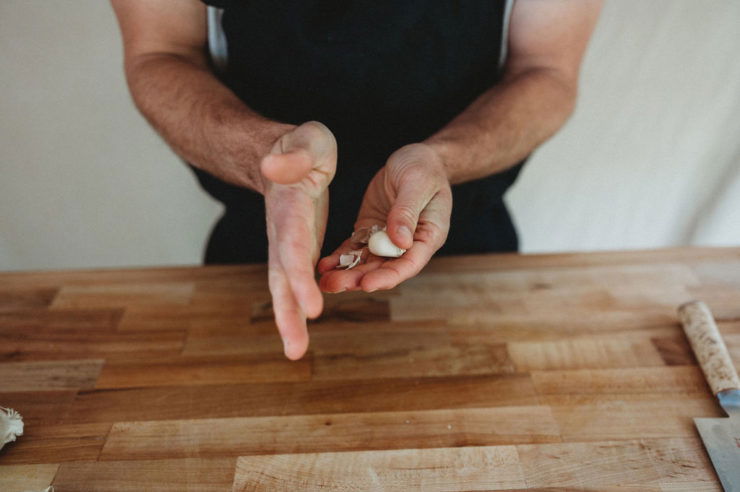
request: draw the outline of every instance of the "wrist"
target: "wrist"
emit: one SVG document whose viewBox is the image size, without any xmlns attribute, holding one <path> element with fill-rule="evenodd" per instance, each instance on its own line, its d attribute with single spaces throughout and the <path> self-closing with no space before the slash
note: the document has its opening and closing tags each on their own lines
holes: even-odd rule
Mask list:
<svg viewBox="0 0 740 492">
<path fill-rule="evenodd" d="M 254 190 L 263 195 L 269 192 L 273 183 L 264 176 L 261 170 L 261 165 L 262 161 L 273 149 L 277 141 L 287 133 L 295 129 L 295 125 L 286 124 L 265 119 L 258 122 L 252 122 L 244 127 L 242 133 L 248 135 L 244 140 L 247 148 L 243 149 L 241 161 L 241 166 L 248 166 L 250 169 L 245 170 L 245 176 L 256 176 L 251 186 Z"/>
<path fill-rule="evenodd" d="M 450 185 L 454 183 L 455 173 L 452 164 L 451 156 L 454 155 L 454 142 L 446 138 L 433 136 L 420 143 L 430 149 L 435 155 Z"/>
</svg>

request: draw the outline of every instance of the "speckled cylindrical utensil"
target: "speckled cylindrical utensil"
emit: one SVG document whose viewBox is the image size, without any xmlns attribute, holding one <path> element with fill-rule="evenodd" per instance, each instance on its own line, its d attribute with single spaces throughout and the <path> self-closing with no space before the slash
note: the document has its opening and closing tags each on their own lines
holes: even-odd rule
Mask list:
<svg viewBox="0 0 740 492">
<path fill-rule="evenodd" d="M 740 380 L 734 366 L 724 342 L 719 332 L 713 317 L 707 305 L 700 301 L 692 301 L 679 307 L 678 312 L 683 328 L 708 382 L 714 394 L 731 389 L 740 389 Z"/>
</svg>

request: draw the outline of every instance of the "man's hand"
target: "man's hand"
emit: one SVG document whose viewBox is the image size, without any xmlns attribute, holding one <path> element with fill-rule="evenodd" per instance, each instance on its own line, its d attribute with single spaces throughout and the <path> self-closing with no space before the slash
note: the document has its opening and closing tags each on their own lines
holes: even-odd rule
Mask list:
<svg viewBox="0 0 740 492">
<path fill-rule="evenodd" d="M 447 236 L 452 205 L 452 195 L 442 160 L 430 146 L 423 144 L 413 144 L 404 147 L 392 154 L 385 166 L 376 174 L 367 188 L 354 230 L 386 225 L 389 236 L 396 245 L 407 250 L 400 258 L 387 259 L 370 255 L 364 263 L 350 270 L 336 270 L 340 255 L 353 249 L 353 241 L 347 240 L 331 255 L 320 260 L 318 268 L 322 276 L 320 283 L 322 290 L 329 292 L 360 289 L 370 292 L 381 289 L 390 289 L 419 273 L 445 241 Z"/>
<path fill-rule="evenodd" d="M 323 298 L 315 280 L 314 269 L 323 242 L 328 210 L 328 186 L 335 174 L 337 154 L 336 139 L 327 127 L 317 122 L 309 122 L 295 128 L 278 139 L 269 154 L 262 159 L 260 167 L 264 182 L 264 191 L 269 248 L 268 275 L 276 323 L 282 339 L 286 356 L 294 361 L 303 356 L 308 347 L 308 336 L 306 318 L 315 318 L 322 312 Z"/>
</svg>

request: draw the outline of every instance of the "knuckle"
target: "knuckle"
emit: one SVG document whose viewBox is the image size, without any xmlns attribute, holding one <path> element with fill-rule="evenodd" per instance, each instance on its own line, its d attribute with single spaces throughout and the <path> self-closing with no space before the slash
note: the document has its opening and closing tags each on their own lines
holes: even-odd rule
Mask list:
<svg viewBox="0 0 740 492">
<path fill-rule="evenodd" d="M 394 212 L 397 219 L 406 222 L 414 224 L 417 222 L 417 214 L 415 210 L 411 206 L 402 204 L 395 207 Z"/>
</svg>

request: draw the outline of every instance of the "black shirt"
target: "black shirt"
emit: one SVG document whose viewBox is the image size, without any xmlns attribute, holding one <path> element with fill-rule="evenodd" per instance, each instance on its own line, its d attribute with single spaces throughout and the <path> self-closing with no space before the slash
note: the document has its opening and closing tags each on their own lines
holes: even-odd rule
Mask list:
<svg viewBox="0 0 740 492">
<path fill-rule="evenodd" d="M 222 77 L 225 84 L 252 109 L 272 119 L 294 124 L 316 119 L 327 125 L 337 137 L 339 155 L 336 175 L 330 187 L 330 210 L 324 250 L 328 254 L 352 233 L 352 227 L 366 186 L 391 153 L 406 144 L 422 141 L 437 131 L 498 81 L 506 1 L 490 0 L 405 1 L 316 0 L 205 0 L 208 4 L 223 8 L 222 26 L 228 43 L 228 66 Z M 501 197 L 519 173 L 519 165 L 505 173 L 453 187 L 453 211 L 450 234 L 442 253 L 455 253 L 516 250 L 517 237 Z M 208 262 L 264 261 L 266 255 L 263 199 L 258 194 L 229 185 L 201 171 L 196 171 L 203 187 L 227 206 L 225 215 L 214 230 L 206 257 Z"/>
</svg>

